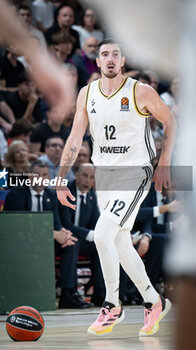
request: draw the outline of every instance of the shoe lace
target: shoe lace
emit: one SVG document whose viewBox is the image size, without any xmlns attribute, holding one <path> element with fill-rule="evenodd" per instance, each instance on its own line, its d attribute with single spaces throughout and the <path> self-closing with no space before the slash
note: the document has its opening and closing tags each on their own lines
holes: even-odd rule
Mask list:
<svg viewBox="0 0 196 350">
<path fill-rule="evenodd" d="M 152 311 L 151 309 L 146 309 L 144 310 L 145 318 L 145 325 L 147 325 L 150 319 L 150 315 Z"/>
<path fill-rule="evenodd" d="M 100 313 L 98 317 L 97 321 L 102 322 L 104 319 L 107 314 L 108 316 L 109 311 L 105 308 L 101 308 Z"/>
</svg>

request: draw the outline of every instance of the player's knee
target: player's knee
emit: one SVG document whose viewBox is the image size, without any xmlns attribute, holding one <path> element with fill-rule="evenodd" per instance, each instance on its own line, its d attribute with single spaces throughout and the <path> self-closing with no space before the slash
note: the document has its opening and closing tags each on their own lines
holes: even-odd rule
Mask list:
<svg viewBox="0 0 196 350">
<path fill-rule="evenodd" d="M 98 249 L 107 249 L 107 248 L 114 240 L 117 234 L 119 229 L 118 225 L 106 217 L 102 215 L 101 215 L 97 223 L 94 234 L 94 241 Z"/>
<path fill-rule="evenodd" d="M 94 242 L 96 246 L 99 250 L 104 248 L 105 246 L 106 248 L 107 243 L 105 239 L 103 238 L 105 238 L 103 233 L 101 230 L 101 232 L 97 230 L 96 232 L 95 230 L 94 238 Z"/>
</svg>

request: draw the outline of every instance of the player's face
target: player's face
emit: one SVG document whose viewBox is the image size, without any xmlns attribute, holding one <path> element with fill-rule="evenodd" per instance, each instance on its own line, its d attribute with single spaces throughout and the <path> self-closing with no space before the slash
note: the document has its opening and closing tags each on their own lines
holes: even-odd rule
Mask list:
<svg viewBox="0 0 196 350">
<path fill-rule="evenodd" d="M 101 71 L 102 75 L 106 76 L 106 77 L 111 79 L 116 77 L 120 72 L 121 74 L 121 70 L 124 65 L 125 61 L 125 57 L 122 56 L 121 51 L 118 45 L 116 44 L 104 44 L 106 45 L 102 45 L 100 49 L 99 56 L 96 60 L 97 64 Z"/>
</svg>

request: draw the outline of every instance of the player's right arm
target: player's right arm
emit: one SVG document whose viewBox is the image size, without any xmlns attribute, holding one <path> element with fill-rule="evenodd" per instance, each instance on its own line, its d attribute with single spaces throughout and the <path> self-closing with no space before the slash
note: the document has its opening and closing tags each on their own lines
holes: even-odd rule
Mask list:
<svg viewBox="0 0 196 350">
<path fill-rule="evenodd" d="M 70 135 L 68 138 L 63 151 L 60 164 L 60 169 L 58 174 L 58 178 L 64 179 L 69 170 L 74 163 L 81 147 L 84 134 L 88 125 L 88 118 L 85 104 L 87 89 L 87 85 L 79 93 L 77 102 L 76 111 L 72 128 Z M 57 196 L 61 204 L 71 207 L 74 210 L 76 206 L 70 203 L 67 198 L 68 196 L 71 200 L 75 200 L 68 188 L 57 188 Z"/>
</svg>

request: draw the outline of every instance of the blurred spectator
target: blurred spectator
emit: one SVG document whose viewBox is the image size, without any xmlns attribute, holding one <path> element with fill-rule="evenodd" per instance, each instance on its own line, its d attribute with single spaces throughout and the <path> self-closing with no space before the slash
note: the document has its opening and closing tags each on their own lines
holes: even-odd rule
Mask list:
<svg viewBox="0 0 196 350">
<path fill-rule="evenodd" d="M 82 51 L 80 55 L 76 54 L 72 56 L 72 60 L 78 69 L 79 77 L 79 85 L 82 87 L 86 85 L 88 80 L 90 76 L 93 72 L 99 72 L 99 68 L 97 67 L 96 60 L 96 49 L 98 44 L 98 40 L 95 37 L 91 36 L 86 39 L 84 44 L 82 48 Z"/>
<path fill-rule="evenodd" d="M 161 94 L 160 96 L 161 98 L 167 106 L 171 109 L 173 107 L 178 105 L 179 103 L 179 95 L 180 83 L 180 79 L 178 78 L 174 78 L 171 83 L 168 91 Z"/>
<path fill-rule="evenodd" d="M 4 100 L 3 97 L 0 92 L 0 128 L 1 126 L 7 135 L 10 131 L 15 121 L 15 117 L 11 109 Z"/>
<path fill-rule="evenodd" d="M 60 6 L 62 2 L 62 0 L 51 0 L 52 3 L 54 7 L 54 10 L 58 9 L 59 5 Z"/>
<path fill-rule="evenodd" d="M 44 32 L 45 31 L 50 27 L 53 25 L 54 17 L 54 12 L 53 5 L 50 0 L 34 0 L 32 4 L 33 13 L 33 17 L 35 21 L 36 25 L 38 29 Z"/>
<path fill-rule="evenodd" d="M 11 109 L 16 119 L 23 118 L 28 120 L 33 123 L 42 121 L 44 119 L 45 115 L 42 110 L 41 100 L 36 92 L 36 88 L 34 82 L 30 79 L 28 75 L 24 73 L 21 73 L 18 78 L 18 91 L 13 92 L 9 91 L 0 91 L 1 95 L 1 99 L 3 99 Z"/>
<path fill-rule="evenodd" d="M 143 83 L 143 84 L 147 84 L 150 85 L 151 81 L 149 75 L 145 73 L 141 72 L 137 73 L 134 77 L 134 79 L 135 79 Z"/>
<path fill-rule="evenodd" d="M 98 29 L 97 28 L 96 21 L 96 17 L 94 11 L 91 9 L 86 9 L 83 15 L 82 20 L 82 24 L 80 25 L 73 25 L 73 27 L 72 28 L 78 32 L 80 40 L 80 45 L 82 48 L 85 44 L 85 40 L 89 37 L 91 36 L 96 37 L 96 38 L 98 41 L 99 42 L 103 40 L 104 39 L 104 35 L 102 31 Z"/>
<path fill-rule="evenodd" d="M 1 168 L 4 164 L 5 156 L 7 153 L 8 147 L 6 139 L 2 130 L 0 128 L 0 166 Z"/>
<path fill-rule="evenodd" d="M 71 107 L 70 109 L 70 113 L 65 116 L 64 121 L 65 122 L 63 122 L 67 129 L 71 131 L 72 126 L 76 110 L 76 103 L 73 103 L 72 109 Z"/>
<path fill-rule="evenodd" d="M 30 146 L 31 152 L 35 153 L 44 152 L 46 140 L 51 137 L 54 136 L 62 138 L 65 143 L 70 133 L 70 129 L 65 127 L 63 123 L 64 119 L 64 116 L 59 115 L 57 111 L 55 110 L 50 110 L 47 112 L 47 116 L 48 120 L 44 123 L 41 123 L 41 124 L 35 127 L 30 138 L 30 142 L 31 142 Z"/>
<path fill-rule="evenodd" d="M 154 140 L 159 139 L 163 136 L 164 132 L 162 125 L 153 115 L 150 115 L 149 120 L 152 133 Z"/>
<path fill-rule="evenodd" d="M 156 75 L 154 72 L 150 71 L 145 71 L 146 72 L 140 72 L 135 75 L 134 78 L 135 79 L 143 83 L 143 84 L 147 84 L 157 89 L 158 85 L 158 80 L 156 80 Z M 154 139 L 162 137 L 163 133 L 163 128 L 161 123 L 152 115 L 151 114 L 149 118 L 151 130 L 153 135 Z M 148 74 L 147 72 L 148 72 L 150 73 Z"/>
<path fill-rule="evenodd" d="M 9 0 L 10 3 L 12 3 L 16 6 L 20 5 L 22 3 L 26 5 L 31 6 L 33 1 L 35 0 Z"/>
<path fill-rule="evenodd" d="M 9 168 L 9 171 L 16 172 L 28 172 L 28 168 L 30 164 L 29 161 L 28 152 L 28 148 L 26 144 L 22 141 L 20 140 L 16 140 L 11 143 L 12 144 L 8 147 L 8 151 L 6 156 L 5 163 L 6 167 Z"/>
<path fill-rule="evenodd" d="M 59 32 L 58 32 L 52 36 L 53 41 L 53 45 L 51 46 L 50 47 L 52 51 L 57 59 L 61 64 L 65 64 L 63 67 L 67 68 L 66 64 L 68 64 L 69 65 L 67 70 L 70 72 L 75 81 L 77 89 L 77 91 L 80 90 L 84 83 L 83 82 L 84 78 L 82 77 L 86 77 L 86 71 L 85 67 L 82 63 L 81 60 L 81 56 L 77 54 L 73 55 L 70 59 L 70 55 L 72 51 L 75 40 L 69 33 L 63 31 Z"/>
<path fill-rule="evenodd" d="M 71 63 L 70 59 L 68 59 L 72 51 L 75 40 L 68 32 L 61 31 L 56 33 L 52 36 L 54 47 L 55 56 L 60 63 L 64 63 L 69 62 Z"/>
<path fill-rule="evenodd" d="M 77 203 L 76 211 L 59 203 L 59 211 L 62 222 L 67 228 L 71 230 L 78 239 L 78 243 L 67 251 L 67 262 L 66 283 L 63 288 L 60 300 L 59 307 L 64 308 L 77 307 L 77 304 L 72 296 L 72 294 L 77 285 L 76 273 L 78 257 L 79 254 L 90 257 L 92 268 L 92 278 L 93 292 L 92 301 L 97 305 L 103 304 L 104 296 L 104 284 L 99 259 L 95 245 L 93 241 L 94 237 L 94 229 L 99 216 L 100 215 L 98 207 L 97 200 L 95 193 L 92 189 L 94 182 L 95 169 L 93 165 L 88 163 L 80 165 L 76 173 L 76 180 L 69 184 L 69 188 L 76 199 L 76 205 Z"/>
<path fill-rule="evenodd" d="M 81 147 L 77 157 L 74 164 L 75 169 L 77 170 L 80 165 L 84 163 L 89 163 L 90 161 L 90 156 L 91 156 L 89 147 L 84 142 Z"/>
<path fill-rule="evenodd" d="M 87 82 L 87 84 L 91 84 L 90 83 L 101 78 L 101 74 L 98 72 L 93 72 L 90 76 Z"/>
<path fill-rule="evenodd" d="M 14 124 L 10 132 L 8 140 L 8 145 L 10 145 L 13 141 L 20 140 L 24 142 L 29 149 L 30 138 L 33 128 L 32 124 L 27 120 L 25 119 L 18 119 Z M 38 157 L 36 154 L 28 152 L 28 158 L 30 163 L 38 158 Z"/>
<path fill-rule="evenodd" d="M 136 69 L 131 69 L 130 71 L 128 67 L 126 70 L 126 67 L 123 67 L 122 69 L 122 73 L 126 76 L 130 77 L 134 79 L 135 79 L 135 76 L 140 73 L 140 71 Z"/>
<path fill-rule="evenodd" d="M 13 125 L 9 135 L 8 144 L 9 146 L 13 141 L 18 140 L 20 140 L 24 142 L 27 146 L 28 145 L 30 140 L 30 136 L 32 132 L 33 128 L 32 124 L 27 120 L 25 119 L 18 119 Z"/>
<path fill-rule="evenodd" d="M 49 103 L 51 109 L 55 108 L 55 112 L 58 110 L 57 114 L 63 117 L 69 109 L 74 97 L 74 87 L 72 83 L 71 77 L 64 74 L 62 69 L 46 52 L 31 40 L 28 31 L 25 31 L 23 24 L 19 25 L 17 18 L 13 11 L 9 11 L 9 7 L 3 0 L 0 3 L 1 12 L 0 10 L 1 19 L 0 23 L 1 31 L 1 40 L 8 43 L 17 42 L 17 47 L 21 54 L 26 58 L 32 69 L 31 73 L 35 82 Z"/>
<path fill-rule="evenodd" d="M 5 54 L 5 50 L 6 51 L 4 46 L 0 46 L 0 63 Z"/>
<path fill-rule="evenodd" d="M 29 151 L 27 146 L 24 142 L 20 140 L 17 140 L 12 142 L 10 146 L 8 147 L 8 151 L 5 158 L 5 162 L 4 164 L 8 172 L 8 188 L 14 185 L 15 186 L 20 186 L 22 181 L 26 180 L 28 177 L 27 172 L 28 174 L 30 164 L 29 159 Z"/>
<path fill-rule="evenodd" d="M 155 169 L 157 165 L 160 158 L 161 153 L 162 149 L 163 140 L 160 136 L 160 138 L 155 139 L 156 157 L 153 158 L 152 163 L 152 164 Z"/>
<path fill-rule="evenodd" d="M 20 74 L 24 73 L 25 69 L 22 63 L 18 61 L 19 54 L 16 49 L 13 45 L 10 45 L 7 49 L 5 53 L 4 57 L 2 57 L 0 64 L 0 88 L 6 90 L 12 91 L 16 91 L 18 86 Z"/>
<path fill-rule="evenodd" d="M 72 79 L 76 89 L 76 95 L 77 97 L 78 89 L 78 71 L 75 65 L 71 63 L 66 63 L 63 67 L 65 71 L 66 75 L 69 74 L 71 75 Z"/>
<path fill-rule="evenodd" d="M 50 137 L 50 138 L 46 140 L 45 147 L 45 154 L 39 157 L 39 161 L 40 160 L 44 162 L 48 165 L 49 171 L 50 179 L 54 179 L 58 174 L 60 165 L 60 161 L 62 153 L 64 146 L 64 141 L 62 138 L 53 136 L 55 137 Z"/>
<path fill-rule="evenodd" d="M 159 83 L 159 78 L 157 74 L 154 71 L 150 70 L 145 70 L 144 73 L 148 75 L 150 79 L 150 84 L 157 92 Z"/>
<path fill-rule="evenodd" d="M 32 12 L 30 7 L 24 4 L 20 4 L 17 9 L 18 9 L 18 14 L 22 21 L 24 21 L 26 25 L 30 32 L 31 33 L 36 37 L 38 38 L 41 44 L 44 48 L 47 48 L 46 42 L 43 32 L 33 26 L 32 21 Z"/>
<path fill-rule="evenodd" d="M 67 6 L 69 6 L 73 8 L 75 15 L 76 23 L 78 23 L 79 19 L 80 18 L 81 18 L 83 12 L 83 8 L 81 3 L 80 0 L 63 0 L 59 1 L 53 0 L 52 1 L 55 7 L 55 16 L 58 9 L 60 5 L 61 6 L 63 4 Z"/>
<path fill-rule="evenodd" d="M 69 33 L 74 39 L 75 37 L 75 42 L 73 47 L 72 54 L 76 51 L 75 50 L 80 48 L 79 37 L 78 32 L 71 28 L 75 20 L 75 17 L 73 8 L 62 3 L 57 10 L 56 20 L 52 27 L 49 28 L 45 33 L 46 40 L 48 45 L 52 45 L 53 44 L 52 37 L 56 32 L 63 31 Z"/>
</svg>

